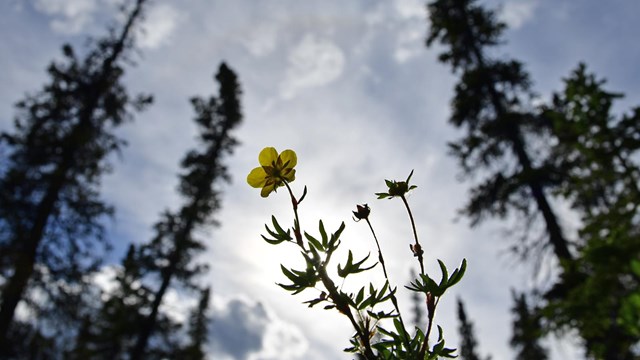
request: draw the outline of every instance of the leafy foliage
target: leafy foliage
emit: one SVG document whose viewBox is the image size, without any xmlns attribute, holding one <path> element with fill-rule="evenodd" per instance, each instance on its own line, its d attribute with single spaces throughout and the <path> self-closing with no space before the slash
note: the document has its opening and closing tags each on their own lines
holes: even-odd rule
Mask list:
<svg viewBox="0 0 640 360">
<path fill-rule="evenodd" d="M 19 102 L 13 132 L 0 134 L 0 140 L 6 144 L 7 155 L 0 167 L 0 273 L 6 280 L 3 285 L 0 313 L 0 352 L 10 351 L 11 346 L 5 342 L 14 322 L 14 314 L 17 304 L 21 301 L 44 322 L 48 318 L 55 320 L 38 326 L 63 330 L 82 315 L 84 275 L 97 268 L 101 260 L 100 255 L 109 245 L 103 237 L 103 221 L 113 210 L 99 198 L 100 177 L 110 169 L 107 157 L 121 148 L 123 143 L 114 133 L 115 129 L 133 117 L 132 113 L 142 109 L 152 101 L 150 96 L 131 97 L 122 82 L 124 72 L 123 61 L 133 45 L 132 36 L 134 26 L 141 16 L 145 0 L 138 0 L 127 17 L 121 32 L 97 40 L 85 56 L 79 56 L 69 44 L 63 47 L 63 61 L 52 63 L 48 69 L 50 79 L 43 89 Z M 57 341 L 64 346 L 64 341 L 58 337 Z"/>
<path fill-rule="evenodd" d="M 528 304 L 526 295 L 522 293 L 518 294 L 512 292 L 514 304 L 512 311 L 514 316 L 513 325 L 513 333 L 510 342 L 511 347 L 516 351 L 516 359 L 521 360 L 544 360 L 548 359 L 547 350 L 540 344 L 540 340 L 543 336 L 544 332 L 542 325 L 541 318 L 537 309 L 530 309 Z"/>
<path fill-rule="evenodd" d="M 584 339 L 587 352 L 594 357 L 630 359 L 635 357 L 632 347 L 640 342 L 638 327 L 640 316 L 639 296 L 640 278 L 633 267 L 640 255 L 638 208 L 640 204 L 640 192 L 638 188 L 640 169 L 637 163 L 639 112 L 637 108 L 618 118 L 611 114 L 613 102 L 622 96 L 603 89 L 604 82 L 587 72 L 585 65 L 581 64 L 565 81 L 565 91 L 554 95 L 552 104 L 542 108 L 542 112 L 549 120 L 558 141 L 552 149 L 553 165 L 562 176 L 556 189 L 558 194 L 569 201 L 581 217 L 582 223 L 579 233 L 579 252 L 575 261 L 546 295 L 548 303 L 543 312 L 553 328 L 576 327 Z"/>
<path fill-rule="evenodd" d="M 459 297 L 457 300 L 458 309 L 459 333 L 461 338 L 460 349 L 460 358 L 463 360 L 481 360 L 481 358 L 478 354 L 477 346 L 478 346 L 474 331 L 473 324 L 467 317 L 463 302 Z M 491 360 L 491 357 L 487 357 L 487 360 Z"/>
<path fill-rule="evenodd" d="M 221 207 L 221 196 L 220 183 L 230 179 L 223 159 L 232 152 L 237 143 L 230 133 L 241 121 L 239 97 L 240 90 L 236 75 L 224 62 L 215 76 L 220 85 L 219 96 L 207 99 L 193 98 L 192 103 L 196 111 L 196 123 L 200 126 L 199 140 L 202 148 L 188 152 L 182 162 L 179 190 L 186 203 L 176 212 L 165 211 L 155 226 L 156 235 L 147 244 L 131 245 L 121 267 L 116 270 L 116 289 L 103 295 L 104 300 L 98 310 L 86 318 L 86 323 L 77 336 L 75 349 L 68 356 L 72 358 L 84 358 L 88 357 L 137 359 L 144 358 L 204 359 L 203 345 L 207 339 L 207 308 L 209 301 L 209 289 L 200 290 L 196 276 L 206 271 L 206 266 L 196 263 L 196 256 L 205 249 L 204 243 L 195 237 L 195 233 L 206 225 L 215 224 L 213 216 Z M 182 285 L 181 289 L 198 289 L 201 297 L 198 307 L 192 312 L 187 330 L 159 309 L 169 288 Z M 189 338 L 188 343 L 182 339 L 186 333 Z"/>
<path fill-rule="evenodd" d="M 180 175 L 180 183 L 178 189 L 185 201 L 184 205 L 176 212 L 165 211 L 155 226 L 156 235 L 151 241 L 141 247 L 141 259 L 147 278 L 154 278 L 157 288 L 152 292 L 149 311 L 140 324 L 135 344 L 130 353 L 130 359 L 144 359 L 151 336 L 156 332 L 160 306 L 172 282 L 177 281 L 188 288 L 197 288 L 196 276 L 207 270 L 205 266 L 195 263 L 196 255 L 205 249 L 205 245 L 195 237 L 196 231 L 206 225 L 213 224 L 212 215 L 221 208 L 221 192 L 219 188 L 221 182 L 230 180 L 223 161 L 226 155 L 231 154 L 238 142 L 231 134 L 232 130 L 240 124 L 242 118 L 239 99 L 240 89 L 236 75 L 225 63 L 221 64 L 215 77 L 220 86 L 218 97 L 212 97 L 208 99 L 194 98 L 191 101 L 196 113 L 195 120 L 200 129 L 199 140 L 203 149 L 189 151 L 182 161 L 181 166 L 184 172 Z"/>
<path fill-rule="evenodd" d="M 361 287 L 354 293 L 342 291 L 342 286 L 338 287 L 328 272 L 330 261 L 342 244 L 340 238 L 345 228 L 345 223 L 341 224 L 335 232 L 328 233 L 321 219 L 318 224 L 318 237 L 300 229 L 298 207 L 306 195 L 306 186 L 300 199 L 295 197 L 287 179 L 281 176 L 273 181 L 282 181 L 289 192 L 295 216 L 292 228 L 283 228 L 275 217 L 271 217 L 271 226 L 265 225 L 267 235 L 261 236 L 270 245 L 292 244 L 298 247 L 306 265 L 301 269 L 289 268 L 281 265 L 281 271 L 290 283 L 277 285 L 294 295 L 309 291 L 320 291 L 319 296 L 303 302 L 311 307 L 323 304 L 325 310 L 336 310 L 348 318 L 355 331 L 349 348 L 344 351 L 358 354 L 359 358 L 370 359 L 435 359 L 443 357 L 449 358 L 454 357 L 454 349 L 446 348 L 441 327 L 437 326 L 438 336 L 436 343 L 429 347 L 429 338 L 434 322 L 434 315 L 438 302 L 447 289 L 460 281 L 466 269 L 466 260 L 462 261 L 461 267 L 454 270 L 450 275 L 444 263 L 438 260 L 442 274 L 441 280 L 438 284 L 424 271 L 406 288 L 425 298 L 428 318 L 426 331 L 422 331 L 417 325 L 413 335 L 408 332 L 401 314 L 396 296 L 397 287 L 393 287 L 390 283 L 379 241 L 368 218 L 371 211 L 368 205 L 358 205 L 353 213 L 355 221 L 365 221 L 371 230 L 377 246 L 379 263 L 371 263 L 369 254 L 363 257 L 354 256 L 352 250 L 348 250 L 346 262 L 337 265 L 337 275 L 343 282 L 357 274 L 370 271 L 380 264 L 383 270 L 386 281 L 382 287 L 378 287 L 371 283 Z M 412 214 L 404 194 L 417 187 L 409 184 L 412 172 L 405 181 L 385 181 L 389 192 L 376 194 L 379 199 L 398 197 L 403 201 L 407 209 L 415 235 L 415 244 L 410 245 L 413 255 L 417 257 L 423 270 L 423 252 L 419 243 Z M 247 182 L 254 187 L 254 180 L 250 175 Z M 392 305 L 394 310 L 388 310 L 388 305 Z M 389 328 L 389 321 L 394 328 Z"/>
<path fill-rule="evenodd" d="M 512 246 L 521 254 L 526 255 L 532 250 L 551 246 L 556 257 L 561 261 L 572 259 L 569 244 L 563 233 L 545 190 L 553 183 L 548 171 L 541 159 L 534 157 L 530 153 L 545 154 L 531 151 L 533 144 L 548 132 L 544 121 L 532 111 L 530 81 L 521 63 L 514 60 L 491 59 L 488 55 L 494 47 L 502 42 L 501 36 L 505 26 L 496 19 L 495 13 L 477 4 L 476 0 L 439 0 L 429 3 L 429 9 L 431 26 L 427 42 L 428 46 L 438 42 L 444 45 L 439 60 L 451 64 L 453 70 L 460 73 L 460 80 L 455 89 L 450 121 L 454 126 L 464 128 L 467 134 L 461 139 L 450 144 L 451 152 L 458 160 L 466 176 L 481 175 L 483 179 L 470 190 L 470 199 L 462 212 L 469 217 L 474 225 L 489 217 L 505 218 L 511 214 L 522 216 L 528 231 L 536 220 L 542 219 L 546 228 L 547 245 L 535 242 L 536 237 L 526 231 L 523 236 L 523 243 Z"/>
<path fill-rule="evenodd" d="M 532 106 L 529 76 L 518 61 L 490 59 L 491 48 L 501 43 L 501 34 L 505 27 L 497 21 L 495 13 L 482 7 L 475 0 L 437 0 L 429 4 L 431 27 L 427 44 L 442 43 L 443 49 L 440 58 L 461 75 L 452 104 L 451 124 L 466 129 L 466 136 L 451 144 L 452 154 L 457 157 L 466 175 L 482 175 L 484 179 L 472 188 L 469 201 L 463 211 L 475 224 L 489 217 L 504 218 L 517 213 L 524 219 L 525 229 L 520 242 L 512 247 L 526 260 L 547 247 L 551 247 L 557 260 L 559 277 L 553 287 L 542 290 L 545 294 L 532 317 L 539 318 L 547 330 L 576 329 L 584 341 L 586 354 L 597 359 L 630 359 L 638 357 L 632 348 L 640 343 L 637 323 L 640 312 L 638 298 L 640 283 L 633 266 L 640 256 L 638 239 L 639 173 L 637 158 L 640 111 L 637 107 L 618 118 L 612 114 L 613 102 L 622 95 L 603 89 L 604 81 L 598 80 L 581 63 L 566 81 L 564 91 L 554 96 L 550 104 Z M 560 226 L 561 220 L 550 205 L 552 196 L 555 201 L 568 203 L 581 220 L 576 239 L 568 240 Z M 544 221 L 546 242 L 539 242 L 530 227 L 538 218 Z"/>
</svg>

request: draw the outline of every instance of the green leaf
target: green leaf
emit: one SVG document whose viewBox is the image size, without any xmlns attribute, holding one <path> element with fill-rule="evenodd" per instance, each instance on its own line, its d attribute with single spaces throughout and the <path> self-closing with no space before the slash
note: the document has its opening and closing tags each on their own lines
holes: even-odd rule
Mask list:
<svg viewBox="0 0 640 360">
<path fill-rule="evenodd" d="M 297 284 L 299 281 L 299 277 L 297 276 L 288 269 L 282 265 L 281 266 L 281 270 L 285 276 L 295 284 Z"/>
<path fill-rule="evenodd" d="M 304 232 L 304 236 L 313 247 L 318 250 L 323 251 L 325 250 L 323 245 L 316 239 L 306 232 Z"/>
<path fill-rule="evenodd" d="M 358 273 L 371 269 L 377 265 L 377 262 L 372 265 L 368 267 L 361 268 L 360 266 L 370 257 L 370 252 L 367 256 L 360 261 L 353 264 L 353 267 L 351 271 L 352 274 Z"/>
<path fill-rule="evenodd" d="M 364 293 L 365 287 L 361 288 L 356 296 L 356 297 L 355 301 L 356 305 L 360 304 L 364 298 Z"/>
<path fill-rule="evenodd" d="M 466 270 L 467 264 L 467 263 L 466 259 L 463 259 L 460 268 L 455 270 L 452 274 L 448 281 L 448 285 L 446 286 L 450 287 L 454 285 L 459 282 L 462 278 Z"/>
<path fill-rule="evenodd" d="M 274 226 L 274 228 L 278 233 L 278 234 L 284 238 L 286 237 L 287 238 L 290 240 L 292 239 L 290 233 L 289 229 L 285 232 L 282 228 L 277 221 L 277 219 L 272 214 L 272 222 Z"/>
<path fill-rule="evenodd" d="M 309 304 L 308 307 L 311 308 L 321 302 L 326 301 L 326 299 L 319 298 L 315 298 L 317 299 L 314 299 L 303 302 L 305 304 Z"/>
<path fill-rule="evenodd" d="M 342 222 L 339 228 L 336 232 L 331 235 L 331 238 L 328 245 L 328 249 L 333 249 L 338 246 L 335 245 L 339 238 L 345 227 L 345 223 L 343 222 Z"/>
<path fill-rule="evenodd" d="M 275 245 L 282 243 L 282 242 L 286 240 L 282 239 L 270 239 L 266 237 L 263 235 L 260 236 L 264 239 L 264 240 L 270 244 Z"/>
<path fill-rule="evenodd" d="M 640 276 L 640 260 L 632 260 L 631 263 L 631 270 L 638 276 Z"/>
<path fill-rule="evenodd" d="M 337 270 L 340 277 L 344 278 L 348 275 L 350 270 L 353 265 L 352 260 L 353 262 L 353 255 L 351 251 L 352 250 L 349 250 L 347 262 L 344 268 L 341 268 L 340 264 L 338 264 Z"/>
<path fill-rule="evenodd" d="M 377 197 L 377 199 L 384 199 L 392 196 L 387 193 L 375 193 L 375 194 Z"/>
<path fill-rule="evenodd" d="M 404 287 L 412 291 L 425 293 L 425 294 L 429 292 L 438 297 L 442 295 L 446 289 L 446 287 L 441 287 L 432 279 L 426 274 L 420 274 L 420 279 L 418 279 L 414 282 L 410 283 L 410 286 L 406 286 Z"/>
<path fill-rule="evenodd" d="M 304 187 L 302 196 L 298 199 L 298 204 L 302 202 L 306 196 L 307 194 L 307 186 L 305 185 Z"/>
<path fill-rule="evenodd" d="M 300 292 L 301 292 L 301 287 L 297 285 L 287 285 L 279 283 L 275 283 L 279 286 L 288 291 L 292 291 L 294 295 Z"/>
<path fill-rule="evenodd" d="M 328 237 L 324 226 L 322 220 L 320 220 L 319 223 L 319 231 L 321 235 L 322 239 L 322 243 L 324 247 L 326 247 L 328 243 Z"/>
<path fill-rule="evenodd" d="M 413 168 L 409 175 L 407 179 L 406 178 L 406 183 L 409 184 L 411 178 L 414 172 Z"/>
<path fill-rule="evenodd" d="M 439 285 L 440 287 L 447 286 L 448 278 L 448 272 L 446 267 L 444 263 L 439 259 L 436 261 L 438 261 L 442 274 L 442 278 L 440 283 Z"/>
<path fill-rule="evenodd" d="M 276 239 L 282 239 L 282 237 L 277 233 L 273 231 L 265 224 L 265 228 L 269 235 Z"/>
<path fill-rule="evenodd" d="M 405 338 L 407 335 L 403 325 L 402 324 L 397 317 L 393 321 L 394 327 L 395 327 L 397 332 L 400 337 Z"/>
</svg>

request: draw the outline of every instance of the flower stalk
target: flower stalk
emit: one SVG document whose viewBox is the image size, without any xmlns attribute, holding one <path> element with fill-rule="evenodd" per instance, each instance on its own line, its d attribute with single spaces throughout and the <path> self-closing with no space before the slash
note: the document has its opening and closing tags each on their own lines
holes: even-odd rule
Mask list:
<svg viewBox="0 0 640 360">
<path fill-rule="evenodd" d="M 420 264 L 421 274 L 405 288 L 425 295 L 428 315 L 427 329 L 424 333 L 419 329 L 412 336 L 407 332 L 396 296 L 397 287 L 392 287 L 379 240 L 369 219 L 370 209 L 368 205 L 357 205 L 357 210 L 353 212 L 356 221 L 365 220 L 373 236 L 378 253 L 378 262 L 371 265 L 365 265 L 370 255 L 356 261 L 350 249 L 346 263 L 337 265 L 337 274 L 343 281 L 352 275 L 370 270 L 380 262 L 385 279 L 384 287 L 378 289 L 371 283 L 354 293 L 345 293 L 328 273 L 329 261 L 342 242 L 340 236 L 345 227 L 344 221 L 334 233 L 329 234 L 320 219 L 318 230 L 321 235 L 317 238 L 302 230 L 298 207 L 307 194 L 306 185 L 300 198 L 295 196 L 290 184 L 295 178 L 296 153 L 289 149 L 279 153 L 273 148 L 268 147 L 261 151 L 259 157 L 260 167 L 254 168 L 247 177 L 247 181 L 252 187 L 261 189 L 261 196 L 265 198 L 280 187 L 286 187 L 294 213 L 293 228 L 283 228 L 272 215 L 272 226 L 266 225 L 267 236 L 261 235 L 269 244 L 277 245 L 284 242 L 291 242 L 299 247 L 306 264 L 305 268 L 298 270 L 281 266 L 282 272 L 292 283 L 279 286 L 295 295 L 306 290 L 316 290 L 321 292 L 317 298 L 303 302 L 311 307 L 324 302 L 326 310 L 335 309 L 348 318 L 355 331 L 351 339 L 352 346 L 344 351 L 356 353 L 364 360 L 391 359 L 434 359 L 444 357 L 452 358 L 454 350 L 445 347 L 440 326 L 437 344 L 429 349 L 429 339 L 434 323 L 435 308 L 446 289 L 460 281 L 466 268 L 466 261 L 449 276 L 445 265 L 439 260 L 443 279 L 437 284 L 424 270 L 423 251 L 419 242 L 414 218 L 405 195 L 417 186 L 408 184 L 413 171 L 405 181 L 386 181 L 388 192 L 375 194 L 380 198 L 399 197 L 403 202 L 409 215 L 415 241 L 409 246 Z M 379 310 L 379 305 L 389 301 L 393 304 L 393 310 Z M 394 331 L 385 330 L 385 319 L 393 321 Z M 379 340 L 374 334 L 382 335 Z M 321 289 L 315 284 L 322 284 Z"/>
</svg>

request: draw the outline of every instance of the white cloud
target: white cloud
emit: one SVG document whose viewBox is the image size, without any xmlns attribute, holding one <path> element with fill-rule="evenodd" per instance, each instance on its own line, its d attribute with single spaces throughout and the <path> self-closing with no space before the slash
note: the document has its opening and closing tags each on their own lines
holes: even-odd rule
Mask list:
<svg viewBox="0 0 640 360">
<path fill-rule="evenodd" d="M 210 329 L 210 345 L 216 358 L 239 360 L 284 360 L 303 359 L 308 347 L 307 341 L 301 331 L 294 326 L 281 320 L 261 303 L 239 298 L 224 300 L 214 296 L 213 307 L 213 317 Z"/>
<path fill-rule="evenodd" d="M 40 12 L 51 17 L 50 26 L 53 31 L 69 35 L 78 34 L 87 30 L 100 12 L 110 12 L 123 5 L 123 0 L 35 0 L 34 8 Z M 138 28 L 139 46 L 148 49 L 154 49 L 166 44 L 179 23 L 185 16 L 171 5 L 159 3 L 148 7 L 143 28 Z M 121 21 L 125 20 L 125 14 L 117 12 L 115 18 Z"/>
<path fill-rule="evenodd" d="M 501 16 L 501 20 L 505 22 L 510 29 L 517 29 L 533 18 L 536 9 L 538 4 L 531 0 L 523 0 L 521 1 L 512 1 L 506 2 L 502 10 Z"/>
<path fill-rule="evenodd" d="M 145 19 L 144 25 L 139 32 L 139 44 L 142 48 L 155 49 L 161 46 L 169 43 L 172 34 L 180 22 L 184 20 L 184 15 L 180 13 L 177 9 L 167 4 L 161 4 L 156 6 L 150 7 Z"/>
<path fill-rule="evenodd" d="M 424 53 L 424 49 L 423 40 L 425 33 L 422 29 L 414 27 L 408 27 L 398 32 L 398 37 L 395 51 L 394 52 L 394 58 L 398 63 L 403 63 L 412 58 Z"/>
<path fill-rule="evenodd" d="M 92 15 L 97 8 L 97 4 L 96 0 L 37 0 L 34 4 L 36 10 L 53 17 L 50 26 L 54 31 L 66 34 L 76 34 L 82 31 L 86 25 L 90 22 Z"/>
<path fill-rule="evenodd" d="M 277 44 L 278 34 L 277 27 L 272 23 L 264 23 L 252 27 L 252 29 L 241 41 L 242 43 L 251 54 L 255 56 L 264 56 L 274 51 Z"/>
<path fill-rule="evenodd" d="M 345 64 L 345 58 L 341 49 L 335 44 L 329 40 L 325 39 L 320 39 L 313 35 L 307 34 L 302 40 L 291 52 L 288 59 L 289 63 L 289 67 L 286 72 L 285 79 L 281 88 L 281 93 L 284 98 L 289 99 L 295 96 L 298 91 L 305 88 L 315 87 L 325 85 L 334 81 L 342 74 Z"/>
<path fill-rule="evenodd" d="M 243 181 L 262 146 L 293 147 L 300 155 L 298 184 L 310 185 L 302 220 L 314 231 L 318 217 L 335 226 L 337 219 L 349 220 L 349 200 L 369 202 L 381 224 L 379 231 L 393 280 L 402 285 L 407 277 L 407 246 L 391 246 L 411 235 L 408 226 L 394 226 L 407 223 L 399 204 L 392 202 L 373 203 L 373 191 L 380 191 L 384 178 L 405 178 L 409 169 L 416 168 L 414 179 L 419 186 L 410 201 L 420 219 L 419 232 L 430 247 L 430 262 L 437 274 L 436 256 L 452 267 L 466 256 L 470 262 L 468 274 L 456 291 L 461 292 L 478 327 L 479 342 L 497 358 L 508 358 L 510 285 L 525 283 L 529 276 L 503 267 L 507 261 L 495 255 L 506 247 L 497 231 L 466 230 L 466 221 L 450 222 L 465 196 L 465 186 L 454 182 L 457 167 L 445 156 L 445 142 L 458 136 L 446 123 L 454 77 L 446 66 L 434 65 L 430 55 L 408 62 L 416 54 L 433 54 L 437 49 L 425 49 L 422 42 L 428 29 L 423 0 L 404 0 L 370 3 L 331 1 L 310 5 L 306 2 L 266 2 L 256 11 L 256 1 L 219 2 L 188 0 L 181 3 L 164 1 L 190 17 L 188 22 L 179 21 L 160 44 L 153 56 L 142 57 L 141 66 L 127 74 L 133 87 L 156 94 L 157 104 L 122 129 L 131 145 L 124 151 L 124 162 L 115 161 L 116 174 L 105 180 L 103 196 L 117 207 L 118 246 L 128 240 L 146 241 L 159 211 L 180 203 L 175 193 L 177 163 L 185 149 L 192 147 L 191 110 L 185 101 L 190 95 L 210 93 L 212 64 L 224 58 L 238 73 L 245 92 L 242 99 L 245 122 L 238 136 L 242 144 L 229 162 L 234 183 L 225 188 L 223 211 L 218 215 L 222 225 L 209 239 L 212 282 L 220 292 L 249 293 L 270 307 L 243 300 L 218 306 L 217 321 L 246 320 L 227 329 L 246 336 L 232 339 L 256 340 L 255 345 L 240 355 L 245 359 L 269 359 L 284 349 L 285 338 L 304 339 L 293 348 L 299 358 L 310 359 L 313 353 L 323 354 L 315 359 L 352 359 L 340 352 L 352 331 L 340 315 L 300 305 L 307 297 L 291 297 L 272 283 L 283 280 L 278 264 L 289 260 L 288 254 L 262 243 L 259 234 L 273 212 L 282 220 L 292 217 L 285 194 L 263 199 Z M 15 32 L 4 30 L 3 53 L 14 62 L 6 86 L 17 93 L 35 89 L 36 81 L 27 77 L 34 73 L 33 58 L 47 59 L 44 43 L 56 38 L 47 33 L 38 34 L 40 26 L 32 26 L 37 41 L 24 42 L 10 41 Z M 535 31 L 540 26 L 575 26 L 554 17 L 540 24 L 532 16 L 545 11 L 557 16 L 559 4 L 527 0 L 508 0 L 499 15 L 513 28 L 529 24 Z M 80 1 L 33 0 L 41 11 L 62 22 L 69 17 L 98 16 L 98 10 L 82 9 Z M 454 295 L 442 304 L 437 321 L 445 326 L 447 343 L 456 346 Z M 535 57 L 527 64 L 544 69 L 545 76 L 567 72 L 544 57 Z M 345 238 L 361 254 L 366 249 L 356 241 L 369 239 L 354 232 L 361 228 L 348 222 Z M 278 101 L 266 112 L 264 104 L 273 98 L 274 88 L 297 101 Z M 622 71 L 618 63 L 599 63 L 609 76 Z M 5 10 L 0 17 L 15 16 L 28 27 L 29 17 Z M 211 354 L 213 359 L 235 360 L 230 351 Z M 594 42 L 583 36 L 567 39 L 576 46 Z M 614 27 L 598 26 L 599 31 L 613 39 Z M 95 0 L 99 6 L 130 0 Z M 350 69 L 363 69 L 361 74 L 344 71 L 347 55 Z M 224 341 L 213 332 L 211 342 L 223 347 Z M 532 31 L 531 43 L 545 40 Z M 629 50 L 617 40 L 618 53 Z M 634 83 L 624 92 L 637 93 Z M 599 55 L 583 52 L 585 60 Z M 310 350 L 303 354 L 303 345 L 307 340 Z M 290 325 L 293 321 L 304 335 Z M 571 20 L 585 22 L 580 16 Z"/>
<path fill-rule="evenodd" d="M 426 14 L 425 5 L 423 1 L 417 0 L 395 0 L 394 5 L 396 12 L 403 18 L 426 18 Z"/>
</svg>

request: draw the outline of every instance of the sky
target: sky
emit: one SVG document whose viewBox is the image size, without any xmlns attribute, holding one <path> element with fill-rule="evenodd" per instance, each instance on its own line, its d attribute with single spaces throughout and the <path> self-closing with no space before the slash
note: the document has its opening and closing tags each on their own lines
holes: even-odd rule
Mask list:
<svg viewBox="0 0 640 360">
<path fill-rule="evenodd" d="M 531 266 L 520 266 L 507 249 L 511 241 L 503 234 L 510 224 L 493 221 L 474 228 L 456 213 L 464 204 L 469 183 L 460 182 L 460 170 L 447 152 L 447 143 L 463 135 L 447 123 L 456 76 L 437 60 L 438 49 L 424 47 L 428 24 L 424 0 L 353 1 L 235 0 L 153 0 L 137 39 L 139 46 L 125 79 L 130 91 L 154 94 L 155 104 L 117 132 L 130 143 L 120 157 L 113 158 L 114 172 L 103 179 L 103 197 L 117 209 L 109 233 L 116 246 L 107 266 L 115 266 L 129 242 L 146 242 L 152 235 L 151 227 L 162 210 L 181 206 L 175 191 L 179 159 L 193 146 L 196 133 L 189 97 L 217 94 L 212 76 L 222 60 L 238 73 L 242 88 L 243 124 L 235 134 L 241 144 L 227 161 L 233 181 L 225 187 L 223 210 L 215 217 L 222 225 L 199 234 L 209 248 L 200 259 L 211 267 L 203 282 L 212 285 L 210 339 L 207 347 L 211 360 L 352 359 L 343 352 L 352 331 L 347 320 L 334 311 L 307 308 L 302 302 L 315 297 L 315 292 L 291 296 L 275 284 L 287 281 L 280 271 L 280 263 L 294 267 L 302 264 L 294 247 L 268 245 L 259 236 L 273 214 L 285 225 L 293 222 L 288 196 L 283 190 L 264 199 L 244 182 L 262 148 L 293 149 L 298 153 L 297 179 L 291 186 L 299 195 L 305 185 L 310 192 L 300 208 L 301 226 L 313 235 L 319 219 L 333 232 L 344 220 L 343 247 L 352 249 L 358 258 L 376 250 L 366 226 L 350 219 L 356 204 L 368 203 L 392 281 L 399 284 L 401 309 L 409 318 L 411 303 L 403 288 L 416 266 L 408 247 L 413 234 L 401 201 L 376 200 L 373 193 L 385 190 L 384 178 L 402 180 L 414 169 L 413 183 L 418 186 L 408 199 L 417 222 L 417 230 L 426 253 L 426 270 L 439 278 L 437 259 L 443 260 L 451 270 L 466 258 L 469 264 L 466 276 L 440 303 L 435 321 L 443 326 L 449 346 L 457 346 L 456 296 L 462 298 L 475 327 L 481 353 L 497 360 L 514 358 L 509 346 L 511 290 L 526 290 L 549 276 L 544 267 L 536 274 Z M 640 102 L 640 49 L 637 45 L 639 2 L 632 0 L 503 0 L 479 1 L 497 9 L 500 18 L 508 24 L 504 44 L 495 54 L 522 60 L 542 101 L 561 88 L 563 79 L 582 61 L 614 90 L 627 94 L 616 109 L 621 112 Z M 0 3 L 0 130 L 11 130 L 15 101 L 40 89 L 46 78 L 45 68 L 52 59 L 60 59 L 60 47 L 65 41 L 81 47 L 87 36 L 104 34 L 104 25 L 117 18 L 116 5 L 122 0 L 7 0 Z M 578 358 L 571 336 L 546 342 L 556 360 Z M 186 304 L 196 304 L 186 294 L 171 292 L 163 308 L 180 319 Z M 376 275 L 350 278 L 343 287 L 352 290 L 362 281 L 382 283 L 378 268 Z M 106 280 L 113 271 L 107 267 L 101 277 Z M 567 215 L 564 225 L 570 230 L 572 223 Z M 345 252 L 337 257 L 344 262 Z"/>
</svg>

